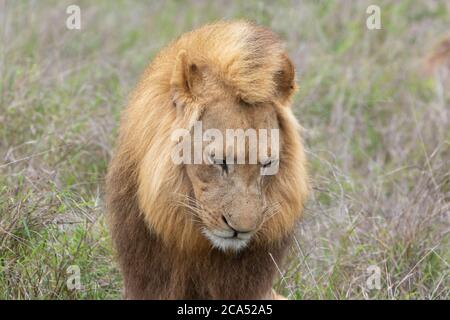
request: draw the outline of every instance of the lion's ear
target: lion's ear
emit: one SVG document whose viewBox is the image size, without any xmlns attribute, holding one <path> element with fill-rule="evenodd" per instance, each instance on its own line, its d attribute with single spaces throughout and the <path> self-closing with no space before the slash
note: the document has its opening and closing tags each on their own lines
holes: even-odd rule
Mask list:
<svg viewBox="0 0 450 320">
<path fill-rule="evenodd" d="M 275 75 L 277 97 L 282 104 L 287 104 L 295 92 L 296 88 L 295 79 L 295 68 L 293 64 L 287 55 L 283 54 L 282 60 L 282 64 L 281 68 Z"/>
<path fill-rule="evenodd" d="M 199 85 L 201 81 L 202 77 L 199 67 L 194 63 L 189 61 L 186 50 L 181 50 L 178 54 L 176 58 L 174 66 L 170 83 L 171 88 L 172 98 L 175 104 L 184 104 L 188 100 L 194 98 Z"/>
</svg>

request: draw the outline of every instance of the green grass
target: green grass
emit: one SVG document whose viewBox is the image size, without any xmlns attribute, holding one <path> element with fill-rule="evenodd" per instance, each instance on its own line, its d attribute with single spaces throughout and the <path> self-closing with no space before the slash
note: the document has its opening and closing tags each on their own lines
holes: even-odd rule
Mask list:
<svg viewBox="0 0 450 320">
<path fill-rule="evenodd" d="M 368 31 L 365 25 L 367 2 L 363 1 L 269 1 L 199 2 L 170 1 L 146 3 L 139 1 L 76 1 L 81 6 L 82 30 L 73 32 L 65 28 L 65 8 L 73 2 L 49 1 L 0 1 L 0 299 L 115 299 L 121 296 L 121 277 L 116 266 L 105 222 L 102 198 L 105 171 L 113 149 L 118 118 L 129 94 L 147 63 L 167 43 L 182 33 L 204 23 L 220 19 L 247 18 L 270 27 L 285 38 L 287 49 L 298 70 L 299 91 L 295 98 L 294 111 L 305 130 L 305 140 L 314 191 L 286 266 L 276 285 L 277 289 L 292 299 L 449 299 L 450 123 L 450 80 L 424 74 L 420 66 L 434 44 L 446 34 L 450 20 L 450 7 L 443 2 L 425 1 L 381 1 L 382 30 Z M 377 265 L 381 271 L 381 290 L 369 290 L 366 285 L 369 265 Z M 80 267 L 82 290 L 68 290 L 68 266 Z"/>
</svg>

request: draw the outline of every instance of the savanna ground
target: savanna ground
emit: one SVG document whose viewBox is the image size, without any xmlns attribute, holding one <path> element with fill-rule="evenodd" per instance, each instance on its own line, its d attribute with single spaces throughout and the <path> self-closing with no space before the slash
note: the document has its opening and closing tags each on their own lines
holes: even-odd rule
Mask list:
<svg viewBox="0 0 450 320">
<path fill-rule="evenodd" d="M 0 299 L 90 299 L 121 298 L 121 277 L 115 265 L 104 217 L 102 194 L 105 171 L 112 152 L 119 114 L 144 67 L 163 45 L 185 31 L 209 21 L 234 18 L 248 18 L 270 27 L 281 35 L 298 70 L 299 91 L 294 102 L 295 113 L 303 127 L 314 190 L 288 262 L 275 286 L 292 299 L 448 299 L 450 292 L 449 276 L 450 144 L 450 91 L 442 76 L 424 74 L 421 64 L 435 43 L 450 30 L 450 4 L 443 1 L 376 1 L 381 8 L 382 30 L 367 30 L 366 23 L 368 2 L 362 1 L 216 1 L 212 2 L 154 1 L 0 1 Z M 68 30 L 65 25 L 67 5 L 75 3 L 81 7 L 82 30 Z M 80 267 L 82 290 L 69 290 L 66 284 L 72 264 Z M 369 265 L 381 271 L 381 289 L 368 289 Z"/>
</svg>

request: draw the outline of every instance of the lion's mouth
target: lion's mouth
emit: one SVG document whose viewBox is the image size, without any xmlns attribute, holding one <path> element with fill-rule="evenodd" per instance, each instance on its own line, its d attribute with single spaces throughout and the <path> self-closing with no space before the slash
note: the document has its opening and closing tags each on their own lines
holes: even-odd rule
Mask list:
<svg viewBox="0 0 450 320">
<path fill-rule="evenodd" d="M 212 244 L 216 248 L 225 251 L 230 250 L 235 251 L 239 251 L 246 247 L 251 238 L 251 234 L 236 233 L 229 231 L 220 231 L 218 230 L 212 231 L 205 228 L 201 231 L 205 236 Z"/>
</svg>

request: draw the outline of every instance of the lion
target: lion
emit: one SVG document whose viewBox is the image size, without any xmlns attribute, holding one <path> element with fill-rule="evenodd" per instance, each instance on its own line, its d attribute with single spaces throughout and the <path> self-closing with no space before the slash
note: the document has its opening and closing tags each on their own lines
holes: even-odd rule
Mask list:
<svg viewBox="0 0 450 320">
<path fill-rule="evenodd" d="M 298 123 L 290 107 L 292 98 L 296 88 L 294 67 L 277 35 L 268 29 L 246 21 L 222 21 L 206 25 L 184 34 L 161 50 L 146 69 L 122 114 L 116 150 L 109 166 L 106 181 L 106 202 L 109 226 L 123 278 L 125 299 L 269 299 L 282 298 L 271 288 L 293 238 L 296 226 L 302 214 L 309 187 L 305 156 Z M 241 128 L 279 129 L 279 159 L 262 159 L 266 162 L 253 164 L 232 164 L 209 153 L 210 162 L 198 164 L 176 164 L 170 159 L 176 142 L 170 137 L 175 129 L 184 128 L 190 132 L 196 121 L 201 121 L 204 128 L 214 128 L 221 131 Z M 278 172 L 273 175 L 261 175 L 261 170 L 267 166 L 267 162 L 278 161 Z M 236 148 L 230 151 L 232 159 L 239 152 L 249 151 Z"/>
<path fill-rule="evenodd" d="M 432 48 L 431 52 L 427 56 L 425 60 L 424 67 L 426 74 L 430 76 L 434 76 L 441 80 L 445 85 L 450 85 L 450 35 L 446 35 L 435 44 Z"/>
</svg>

